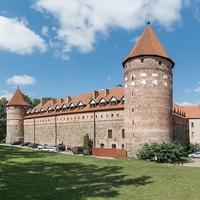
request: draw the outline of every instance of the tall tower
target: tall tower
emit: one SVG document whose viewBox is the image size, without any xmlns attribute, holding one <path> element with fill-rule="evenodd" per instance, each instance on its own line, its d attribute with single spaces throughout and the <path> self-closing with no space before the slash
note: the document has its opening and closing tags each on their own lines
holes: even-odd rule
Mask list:
<svg viewBox="0 0 200 200">
<path fill-rule="evenodd" d="M 167 54 L 165 50 L 159 41 L 151 27 L 148 25 L 132 50 L 123 62 L 125 85 L 124 89 L 125 93 L 125 107 L 124 124 L 126 136 L 126 148 L 130 157 L 134 156 L 136 149 L 140 148 L 142 143 L 151 142 L 159 142 L 163 140 L 167 141 L 171 141 L 172 129 L 172 68 L 174 67 L 174 63 Z"/>
<path fill-rule="evenodd" d="M 18 89 L 17 89 L 10 100 L 7 104 L 6 106 L 7 118 L 7 128 L 6 143 L 10 143 L 14 141 L 23 141 L 24 139 L 24 126 L 23 128 L 24 122 L 23 117 L 25 116 L 26 112 L 30 106 L 29 105 L 24 99 L 22 94 L 20 90 Z"/>
</svg>

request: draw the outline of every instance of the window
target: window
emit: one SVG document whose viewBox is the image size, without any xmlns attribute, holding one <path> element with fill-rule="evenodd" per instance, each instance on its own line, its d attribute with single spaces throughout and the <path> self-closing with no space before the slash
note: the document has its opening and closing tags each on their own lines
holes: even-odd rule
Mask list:
<svg viewBox="0 0 200 200">
<path fill-rule="evenodd" d="M 106 103 L 105 102 L 101 102 L 100 105 L 100 107 L 106 106 Z"/>
<path fill-rule="evenodd" d="M 112 149 L 116 149 L 116 144 L 112 144 Z"/>
<path fill-rule="evenodd" d="M 124 144 L 122 144 L 121 149 L 124 149 Z"/>
<path fill-rule="evenodd" d="M 94 108 L 96 105 L 97 104 L 90 104 L 90 108 Z"/>
<path fill-rule="evenodd" d="M 111 140 L 112 136 L 112 130 L 108 130 L 108 138 L 110 138 Z"/>
<path fill-rule="evenodd" d="M 191 137 L 194 138 L 194 132 L 191 132 Z"/>
<path fill-rule="evenodd" d="M 102 142 L 100 145 L 101 148 L 104 148 L 104 144 Z"/>
<path fill-rule="evenodd" d="M 116 105 L 117 105 L 117 101 L 111 101 L 110 104 L 111 106 Z"/>
<path fill-rule="evenodd" d="M 122 129 L 122 138 L 125 138 L 125 129 Z"/>
<path fill-rule="evenodd" d="M 191 127 L 194 127 L 194 122 L 191 122 Z"/>
<path fill-rule="evenodd" d="M 83 109 L 84 107 L 84 105 L 80 105 L 79 104 L 78 109 Z"/>
<path fill-rule="evenodd" d="M 158 64 L 161 65 L 162 63 L 162 61 L 158 61 Z"/>
</svg>

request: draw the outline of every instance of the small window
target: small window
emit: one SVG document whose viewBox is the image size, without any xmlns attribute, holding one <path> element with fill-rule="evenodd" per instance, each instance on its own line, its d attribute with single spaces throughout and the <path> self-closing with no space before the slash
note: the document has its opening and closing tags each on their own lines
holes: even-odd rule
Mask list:
<svg viewBox="0 0 200 200">
<path fill-rule="evenodd" d="M 158 61 L 158 64 L 161 65 L 162 65 L 162 61 Z"/>
<path fill-rule="evenodd" d="M 134 81 L 134 76 L 131 77 L 132 81 Z"/>
<path fill-rule="evenodd" d="M 112 149 L 116 149 L 116 144 L 112 144 Z"/>
<path fill-rule="evenodd" d="M 194 132 L 191 132 L 191 137 L 194 138 Z"/>
<path fill-rule="evenodd" d="M 100 145 L 100 148 L 104 148 L 104 144 L 102 142 Z"/>
<path fill-rule="evenodd" d="M 141 61 L 142 64 L 144 61 L 144 59 L 140 59 Z"/>
<path fill-rule="evenodd" d="M 101 102 L 100 105 L 100 107 L 106 106 L 106 103 L 105 102 Z"/>
<path fill-rule="evenodd" d="M 110 138 L 111 140 L 112 136 L 112 130 L 108 130 L 108 138 Z"/>
<path fill-rule="evenodd" d="M 134 108 L 132 108 L 132 112 L 134 112 Z"/>
<path fill-rule="evenodd" d="M 90 104 L 90 108 L 92 108 L 96 107 L 96 104 Z"/>
<path fill-rule="evenodd" d="M 84 105 L 80 105 L 79 104 L 78 109 L 83 109 L 84 107 Z"/>
<path fill-rule="evenodd" d="M 191 127 L 194 127 L 194 122 L 191 122 Z"/>
<path fill-rule="evenodd" d="M 121 149 L 124 149 L 124 144 L 122 144 Z"/>
<path fill-rule="evenodd" d="M 122 138 L 125 138 L 125 129 L 122 129 Z"/>
</svg>

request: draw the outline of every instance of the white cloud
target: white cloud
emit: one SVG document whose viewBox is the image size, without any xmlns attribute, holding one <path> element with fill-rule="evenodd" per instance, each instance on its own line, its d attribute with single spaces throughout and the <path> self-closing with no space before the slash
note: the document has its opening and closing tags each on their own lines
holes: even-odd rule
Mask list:
<svg viewBox="0 0 200 200">
<path fill-rule="evenodd" d="M 109 81 L 112 80 L 112 77 L 107 77 L 108 82 Z"/>
<path fill-rule="evenodd" d="M 190 102 L 181 102 L 176 104 L 179 104 L 177 105 L 184 106 L 189 106 L 196 105 Z"/>
<path fill-rule="evenodd" d="M 47 26 L 43 26 L 42 29 L 42 34 L 45 36 L 49 36 L 48 33 L 48 27 Z"/>
<path fill-rule="evenodd" d="M 0 99 L 5 97 L 8 101 L 11 97 L 12 97 L 13 93 L 10 93 L 10 92 L 6 90 L 2 90 L 1 92 L 0 90 Z"/>
<path fill-rule="evenodd" d="M 200 87 L 198 87 L 194 89 L 194 92 L 200 92 Z"/>
<path fill-rule="evenodd" d="M 99 1 L 89 0 L 55 0 L 37 0 L 34 5 L 34 8 L 38 11 L 42 12 L 45 16 L 49 14 L 53 15 L 58 22 L 58 26 L 53 28 L 57 35 L 56 39 L 62 41 L 64 51 L 60 50 L 65 54 L 68 54 L 72 48 L 76 48 L 80 51 L 84 53 L 92 51 L 96 42 L 98 36 L 109 37 L 109 32 L 116 28 L 128 30 L 134 30 L 140 27 L 144 27 L 147 19 L 155 24 L 159 24 L 167 29 L 172 29 L 173 24 L 181 19 L 180 15 L 180 11 L 183 5 L 182 0 L 169 0 L 165 1 L 161 0 L 121 0 L 103 0 Z"/>
<path fill-rule="evenodd" d="M 35 50 L 39 50 L 41 52 L 45 52 L 47 47 L 44 40 L 38 35 L 36 34 L 28 28 L 27 27 L 28 21 L 24 18 L 19 19 L 15 18 L 8 18 L 1 16 L 0 17 L 0 25 L 1 29 L 0 34 L 0 50 L 5 50 L 13 53 L 22 54 L 30 54 L 34 52 Z"/>
<path fill-rule="evenodd" d="M 24 76 L 14 76 L 10 78 L 9 77 L 6 81 L 7 84 L 12 85 L 18 85 L 16 86 L 23 85 L 28 85 L 36 83 L 36 79 L 32 77 L 27 75 L 22 75 Z"/>
</svg>

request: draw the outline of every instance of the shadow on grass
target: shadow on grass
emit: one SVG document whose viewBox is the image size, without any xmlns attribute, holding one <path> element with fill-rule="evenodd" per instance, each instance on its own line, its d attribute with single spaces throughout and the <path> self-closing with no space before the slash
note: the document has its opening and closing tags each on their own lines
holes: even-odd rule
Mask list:
<svg viewBox="0 0 200 200">
<path fill-rule="evenodd" d="M 42 157 L 39 161 L 34 159 L 29 159 L 25 162 L 18 162 L 10 160 L 7 162 L 1 162 L 0 167 L 0 199 L 5 200 L 11 199 L 14 200 L 22 199 L 27 200 L 57 200 L 55 199 L 64 200 L 64 199 L 71 200 L 80 200 L 100 198 L 107 199 L 111 198 L 116 199 L 121 193 L 121 188 L 127 186 L 133 186 L 135 187 L 144 186 L 152 183 L 150 176 L 142 176 L 131 179 L 128 174 L 125 174 L 122 167 L 116 166 L 99 166 L 95 164 L 90 164 L 79 162 L 63 163 L 42 161 Z M 15 152 L 11 151 L 11 157 L 20 156 L 20 151 Z M 45 153 L 34 151 L 35 157 L 36 157 Z M 22 156 L 31 156 L 26 152 L 21 152 Z"/>
<path fill-rule="evenodd" d="M 30 148 L 30 151 L 27 151 L 27 149 L 21 148 L 14 146 L 8 146 L 0 145 L 0 160 L 2 161 L 6 161 L 13 158 L 39 158 L 46 157 L 46 153 L 45 155 L 44 152 L 35 150 Z M 52 156 L 55 154 L 51 154 Z M 34 154 L 33 152 L 34 150 Z M 48 155 L 49 157 L 49 154 Z"/>
</svg>

